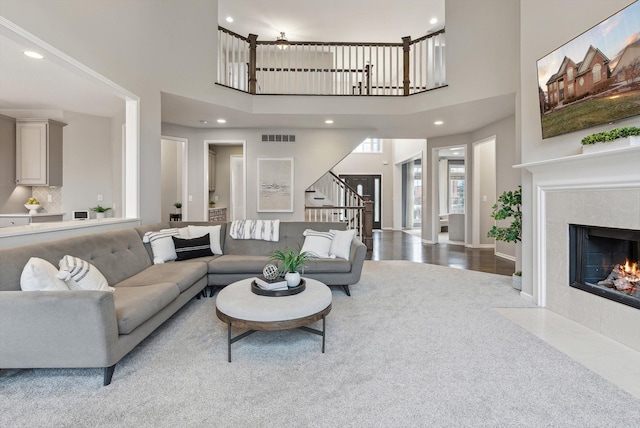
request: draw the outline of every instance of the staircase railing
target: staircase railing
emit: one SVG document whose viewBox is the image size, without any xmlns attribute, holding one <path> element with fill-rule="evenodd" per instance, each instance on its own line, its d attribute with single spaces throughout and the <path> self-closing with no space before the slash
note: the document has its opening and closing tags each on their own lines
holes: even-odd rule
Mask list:
<svg viewBox="0 0 640 428">
<path fill-rule="evenodd" d="M 358 237 L 364 242 L 368 249 L 372 249 L 373 241 L 372 235 L 373 215 L 373 203 L 368 196 L 359 195 L 358 192 L 331 171 L 329 171 L 315 183 L 306 190 L 305 219 L 310 222 L 345 222 L 348 229 L 355 229 Z"/>
<path fill-rule="evenodd" d="M 444 29 L 413 40 L 409 37 L 403 37 L 402 42 L 392 43 L 298 42 L 259 41 L 257 35 L 242 36 L 218 26 L 218 84 L 253 94 L 294 94 L 368 96 L 374 95 L 405 96 L 446 86 L 446 42 Z"/>
</svg>

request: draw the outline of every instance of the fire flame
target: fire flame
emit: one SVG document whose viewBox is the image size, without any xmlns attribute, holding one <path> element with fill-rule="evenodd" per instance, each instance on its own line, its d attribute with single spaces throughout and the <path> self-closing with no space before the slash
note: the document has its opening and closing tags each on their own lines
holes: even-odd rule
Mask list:
<svg viewBox="0 0 640 428">
<path fill-rule="evenodd" d="M 638 269 L 637 262 L 632 263 L 627 259 L 623 268 L 625 273 L 628 275 L 636 275 L 637 272 L 638 274 Z"/>
</svg>

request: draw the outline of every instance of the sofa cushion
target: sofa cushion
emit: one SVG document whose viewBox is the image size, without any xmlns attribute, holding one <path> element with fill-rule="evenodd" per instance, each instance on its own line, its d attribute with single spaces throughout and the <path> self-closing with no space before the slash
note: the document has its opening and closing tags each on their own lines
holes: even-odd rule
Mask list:
<svg viewBox="0 0 640 428">
<path fill-rule="evenodd" d="M 70 290 L 65 281 L 57 278 L 58 270 L 54 265 L 47 261 L 36 257 L 32 257 L 25 266 L 20 277 L 20 286 L 23 291 L 37 291 Z"/>
<path fill-rule="evenodd" d="M 203 262 L 193 261 L 183 261 L 179 262 L 170 262 L 151 266 L 143 271 L 115 285 L 116 288 L 145 286 L 163 282 L 168 282 L 176 284 L 180 293 L 186 290 L 207 274 L 207 264 Z"/>
<path fill-rule="evenodd" d="M 227 254 L 215 259 L 209 262 L 209 273 L 221 273 L 225 274 L 232 273 L 248 273 L 250 274 L 261 273 L 265 265 L 269 263 L 270 256 L 231 255 Z"/>
<path fill-rule="evenodd" d="M 114 296 L 114 301 L 119 334 L 129 334 L 136 328 L 156 314 L 179 296 L 180 292 L 176 284 L 163 282 L 151 285 L 136 287 L 120 287 L 115 289 Z"/>
<path fill-rule="evenodd" d="M 187 260 L 200 257 L 204 257 L 213 255 L 210 242 L 209 234 L 204 234 L 206 235 L 190 239 L 178 238 L 174 236 L 172 237 L 178 261 Z"/>
<path fill-rule="evenodd" d="M 350 272 L 352 267 L 350 261 L 345 259 L 340 258 L 330 259 L 308 258 L 305 263 L 305 273 L 317 273 L 321 272 L 334 273 L 346 273 Z"/>
</svg>

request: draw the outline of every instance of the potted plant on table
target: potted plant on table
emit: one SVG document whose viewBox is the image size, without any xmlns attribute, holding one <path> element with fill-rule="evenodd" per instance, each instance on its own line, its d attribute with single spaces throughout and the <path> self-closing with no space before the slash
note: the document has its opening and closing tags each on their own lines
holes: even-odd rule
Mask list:
<svg viewBox="0 0 640 428">
<path fill-rule="evenodd" d="M 284 273 L 284 277 L 287 282 L 288 287 L 295 287 L 299 285 L 301 280 L 300 270 L 304 273 L 304 265 L 308 256 L 307 252 L 300 252 L 300 250 L 295 250 L 288 248 L 284 250 L 275 250 L 269 261 L 278 261 L 280 273 Z"/>
<path fill-rule="evenodd" d="M 97 207 L 90 208 L 90 210 L 96 213 L 96 218 L 98 219 L 102 219 L 106 217 L 106 212 L 112 209 L 109 207 L 103 207 L 100 205 L 95 206 Z"/>
<path fill-rule="evenodd" d="M 180 211 L 182 207 L 182 203 L 178 202 L 174 203 L 174 205 L 176 209 L 177 213 L 180 213 Z"/>
<path fill-rule="evenodd" d="M 522 214 L 521 210 L 522 198 L 522 187 L 520 186 L 514 191 L 506 191 L 499 197 L 497 202 L 492 208 L 491 217 L 497 220 L 504 220 L 509 218 L 513 219 L 507 227 L 499 227 L 495 224 L 487 234 L 488 237 L 492 237 L 499 241 L 517 243 L 521 241 L 522 229 Z M 514 288 L 521 290 L 521 272 L 517 271 L 512 275 Z"/>
</svg>

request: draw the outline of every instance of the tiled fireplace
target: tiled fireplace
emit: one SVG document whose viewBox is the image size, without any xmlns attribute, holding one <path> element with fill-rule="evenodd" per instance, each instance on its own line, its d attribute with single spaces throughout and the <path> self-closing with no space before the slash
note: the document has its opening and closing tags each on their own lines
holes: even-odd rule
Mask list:
<svg viewBox="0 0 640 428">
<path fill-rule="evenodd" d="M 531 293 L 536 303 L 601 333 L 634 349 L 640 350 L 640 294 L 628 288 L 636 285 L 608 286 L 601 282 L 606 280 L 617 265 L 638 261 L 640 234 L 640 149 L 625 149 L 612 152 L 573 156 L 524 165 L 532 174 L 531 186 L 533 221 L 533 247 L 531 271 L 532 284 Z M 527 268 L 523 260 L 523 272 Z"/>
</svg>

